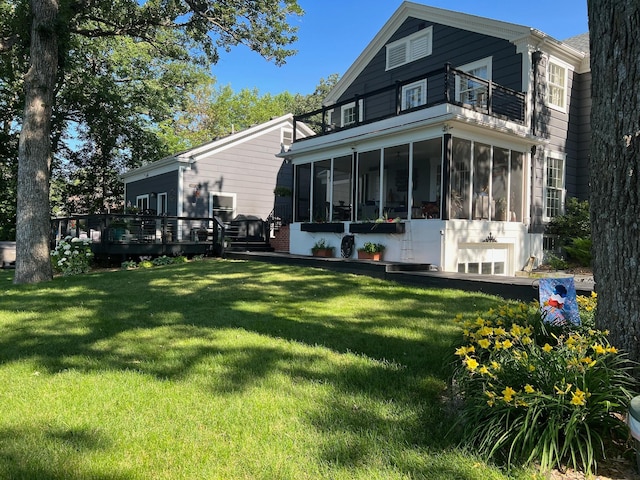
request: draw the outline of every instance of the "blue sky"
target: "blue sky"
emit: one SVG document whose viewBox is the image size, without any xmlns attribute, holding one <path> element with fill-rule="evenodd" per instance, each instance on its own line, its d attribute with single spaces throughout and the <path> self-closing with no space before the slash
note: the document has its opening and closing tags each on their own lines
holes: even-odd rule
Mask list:
<svg viewBox="0 0 640 480">
<path fill-rule="evenodd" d="M 219 86 L 229 84 L 236 93 L 245 88 L 257 88 L 261 94 L 269 93 L 276 94 L 285 91 L 304 94 L 312 93 L 321 78 L 325 78 L 333 73 L 344 74 L 349 67 L 400 5 L 402 0 L 298 0 L 299 5 L 306 11 L 304 16 L 293 21 L 299 27 L 298 34 L 299 39 L 293 47 L 299 51 L 294 57 L 290 57 L 285 66 L 278 67 L 244 47 L 236 47 L 229 53 L 221 52 L 221 58 L 218 64 L 212 67 L 212 73 L 216 78 Z M 448 0 L 415 0 L 419 3 L 536 28 L 560 40 L 588 31 L 586 0 L 537 0 L 533 2 L 521 2 L 517 0 L 459 0 L 455 3 Z"/>
</svg>

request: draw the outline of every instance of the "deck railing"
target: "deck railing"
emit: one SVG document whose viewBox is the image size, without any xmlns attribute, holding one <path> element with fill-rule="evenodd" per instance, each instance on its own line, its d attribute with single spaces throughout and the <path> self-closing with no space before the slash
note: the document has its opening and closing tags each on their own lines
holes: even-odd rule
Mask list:
<svg viewBox="0 0 640 480">
<path fill-rule="evenodd" d="M 294 142 L 312 138 L 314 136 L 298 139 L 296 135 L 295 123 L 302 122 L 315 131 L 316 135 L 325 135 L 424 109 L 446 103 L 457 105 L 488 115 L 522 124 L 526 120 L 525 94 L 454 68 L 448 63 L 444 67 L 390 86 L 375 90 L 317 110 L 294 117 Z M 402 87 L 426 80 L 426 102 L 413 108 L 403 108 Z M 349 108 L 351 114 L 345 118 L 344 111 Z"/>
<path fill-rule="evenodd" d="M 196 252 L 200 253 L 222 255 L 224 243 L 225 226 L 219 217 L 183 217 L 162 215 L 143 214 L 99 214 L 77 215 L 52 219 L 52 232 L 51 239 L 52 249 L 62 239 L 67 237 L 86 238 L 91 240 L 91 247 L 95 254 L 122 254 L 127 252 L 157 254 L 178 253 L 182 251 L 187 254 Z"/>
</svg>

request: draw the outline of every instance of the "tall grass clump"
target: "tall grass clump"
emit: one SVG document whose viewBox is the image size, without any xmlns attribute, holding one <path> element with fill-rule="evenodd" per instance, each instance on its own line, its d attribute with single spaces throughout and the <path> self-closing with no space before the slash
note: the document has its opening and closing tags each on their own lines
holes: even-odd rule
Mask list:
<svg viewBox="0 0 640 480">
<path fill-rule="evenodd" d="M 453 380 L 464 399 L 460 424 L 465 441 L 485 456 L 511 465 L 539 463 L 543 471 L 569 466 L 591 474 L 612 444 L 629 438 L 624 419 L 628 403 L 637 385 L 631 373 L 634 365 L 607 340 L 608 332 L 596 330 L 587 326 L 578 327 L 547 324 L 543 315 L 536 306 L 519 303 L 506 303 L 473 320 L 462 321 L 464 344 L 455 351 L 460 360 Z M 593 305 L 594 297 L 582 304 Z"/>
</svg>

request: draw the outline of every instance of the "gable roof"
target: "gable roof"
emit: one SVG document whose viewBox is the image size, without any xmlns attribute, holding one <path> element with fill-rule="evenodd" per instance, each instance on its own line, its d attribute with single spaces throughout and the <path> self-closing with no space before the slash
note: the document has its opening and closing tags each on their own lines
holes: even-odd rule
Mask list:
<svg viewBox="0 0 640 480">
<path fill-rule="evenodd" d="M 502 39 L 512 42 L 523 52 L 528 44 L 537 46 L 544 44 L 551 46 L 555 54 L 559 54 L 575 64 L 580 64 L 585 56 L 584 52 L 575 47 L 564 44 L 536 29 L 521 25 L 429 6 L 405 0 L 375 36 L 365 49 L 340 79 L 325 99 L 325 105 L 330 105 L 337 102 L 340 97 L 380 50 L 387 44 L 392 36 L 407 18 L 411 17 Z"/>
<path fill-rule="evenodd" d="M 144 175 L 148 176 L 152 171 L 154 175 L 161 173 L 177 169 L 179 165 L 187 165 L 196 161 L 200 158 L 206 155 L 212 155 L 262 135 L 273 129 L 282 127 L 286 125 L 293 128 L 293 114 L 289 113 L 282 116 L 227 136 L 204 144 L 182 152 L 171 155 L 129 171 L 120 176 L 124 180 L 131 178 L 129 177 Z M 316 134 L 307 126 L 301 122 L 297 122 L 296 126 L 303 136 L 308 136 Z M 274 151 L 274 156 L 278 153 Z"/>
</svg>

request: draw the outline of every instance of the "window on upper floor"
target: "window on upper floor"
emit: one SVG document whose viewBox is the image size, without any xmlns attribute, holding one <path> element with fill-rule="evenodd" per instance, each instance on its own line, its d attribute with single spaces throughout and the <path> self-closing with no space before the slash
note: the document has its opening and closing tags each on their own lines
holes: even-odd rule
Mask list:
<svg viewBox="0 0 640 480">
<path fill-rule="evenodd" d="M 565 156 L 556 152 L 550 152 L 545 159 L 545 178 L 544 217 L 549 219 L 562 214 L 564 211 L 565 185 Z"/>
<path fill-rule="evenodd" d="M 490 81 L 492 77 L 492 56 L 456 68 L 462 71 L 469 75 L 456 75 L 456 101 L 477 107 L 486 107 L 488 98 L 488 84 L 476 80 L 479 79 Z"/>
<path fill-rule="evenodd" d="M 402 86 L 402 104 L 401 106 L 402 110 L 406 110 L 418 107 L 426 104 L 427 92 L 427 81 L 425 79 Z"/>
<path fill-rule="evenodd" d="M 550 58 L 547 64 L 547 83 L 546 102 L 548 106 L 562 111 L 566 111 L 567 84 L 568 72 L 568 68 L 560 62 Z"/>
<path fill-rule="evenodd" d="M 432 51 L 432 47 L 433 27 L 428 27 L 404 38 L 391 43 L 386 46 L 386 70 L 390 70 L 427 56 L 431 55 Z"/>
<path fill-rule="evenodd" d="M 341 107 L 341 127 L 349 126 L 355 123 L 363 120 L 363 103 L 360 99 L 356 105 L 356 102 L 352 102 Z"/>
</svg>

